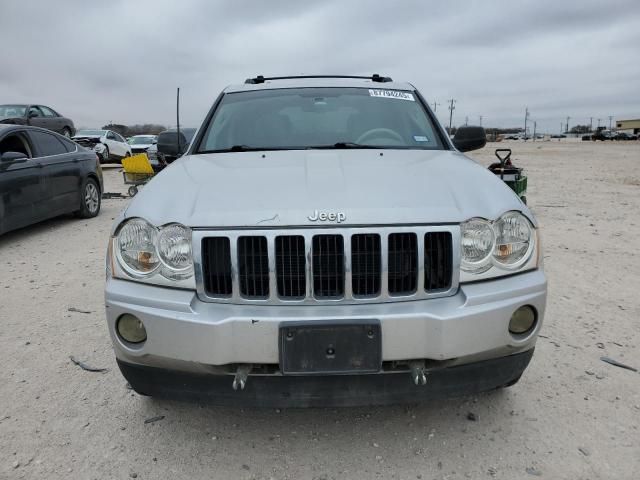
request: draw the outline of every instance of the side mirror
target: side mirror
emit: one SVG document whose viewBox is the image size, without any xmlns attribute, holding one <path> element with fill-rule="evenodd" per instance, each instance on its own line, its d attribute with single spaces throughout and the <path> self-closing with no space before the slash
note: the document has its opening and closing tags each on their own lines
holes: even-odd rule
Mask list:
<svg viewBox="0 0 640 480">
<path fill-rule="evenodd" d="M 27 160 L 29 157 L 25 154 L 21 152 L 9 151 L 5 152 L 0 155 L 0 160 L 4 162 L 5 161 Z"/>
<path fill-rule="evenodd" d="M 28 114 L 28 118 L 35 118 L 39 116 L 37 112 L 33 111 L 30 111 Z"/>
<path fill-rule="evenodd" d="M 154 139 L 153 141 L 152 139 L 152 144 L 154 144 L 154 145 L 158 143 L 157 140 L 158 139 Z"/>
<path fill-rule="evenodd" d="M 477 126 L 464 126 L 458 128 L 452 141 L 454 145 L 459 151 L 464 152 L 480 149 L 486 145 L 486 134 L 484 128 Z"/>
</svg>

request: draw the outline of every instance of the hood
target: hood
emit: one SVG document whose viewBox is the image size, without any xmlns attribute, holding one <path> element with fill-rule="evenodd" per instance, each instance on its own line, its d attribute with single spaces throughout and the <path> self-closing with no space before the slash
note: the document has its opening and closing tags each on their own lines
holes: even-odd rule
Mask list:
<svg viewBox="0 0 640 480">
<path fill-rule="evenodd" d="M 370 225 L 459 223 L 473 217 L 496 218 L 507 210 L 521 210 L 534 222 L 528 209 L 502 181 L 483 167 L 456 151 L 392 150 L 310 150 L 303 151 L 245 152 L 186 156 L 179 159 L 152 179 L 131 202 L 125 213 L 125 217 L 142 217 L 157 226 L 176 221 L 191 227 L 242 227 L 335 226 L 338 217 L 342 219 L 340 226 Z M 308 216 L 317 217 L 316 213 L 336 214 L 333 221 L 311 221 Z"/>
<path fill-rule="evenodd" d="M 129 144 L 129 146 L 133 149 L 145 149 L 145 150 L 151 147 L 153 145 L 150 143 L 148 144 Z"/>
</svg>

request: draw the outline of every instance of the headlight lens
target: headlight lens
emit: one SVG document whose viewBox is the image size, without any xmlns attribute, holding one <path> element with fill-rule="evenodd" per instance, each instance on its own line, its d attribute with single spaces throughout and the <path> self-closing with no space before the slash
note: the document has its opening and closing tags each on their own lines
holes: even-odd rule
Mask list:
<svg viewBox="0 0 640 480">
<path fill-rule="evenodd" d="M 159 285 L 195 289 L 192 247 L 192 234 L 189 228 L 180 224 L 169 224 L 163 227 L 157 228 L 140 218 L 133 218 L 122 223 L 112 241 L 112 250 L 117 260 L 112 267 L 114 277 L 129 279 L 134 278 L 140 281 Z"/>
<path fill-rule="evenodd" d="M 530 255 L 532 246 L 532 229 L 527 218 L 518 212 L 508 212 L 494 223 L 494 227 L 496 239 L 493 255 L 494 260 L 500 265 L 507 268 L 516 268 Z"/>
<path fill-rule="evenodd" d="M 495 243 L 495 236 L 494 231 L 491 225 L 488 221 L 481 219 L 471 219 L 461 225 L 461 247 L 462 253 L 461 264 L 461 268 L 466 271 L 476 273 L 481 273 L 487 270 L 491 267 L 491 255 L 494 249 Z"/>
<path fill-rule="evenodd" d="M 473 218 L 461 224 L 461 248 L 460 279 L 461 283 L 487 279 L 510 274 L 516 271 L 524 271 L 538 268 L 539 246 L 537 242 L 537 232 L 527 217 L 517 211 L 508 211 L 494 222 L 480 218 Z"/>
<path fill-rule="evenodd" d="M 122 226 L 117 236 L 117 255 L 123 268 L 130 274 L 134 276 L 144 276 L 153 273 L 158 267 L 160 263 L 156 249 L 156 243 L 157 231 L 154 227 L 144 220 L 137 218 L 129 221 Z"/>
<path fill-rule="evenodd" d="M 158 254 L 161 261 L 166 268 L 161 272 L 165 277 L 178 279 L 185 278 L 192 275 L 193 265 L 191 243 L 191 230 L 184 226 L 179 224 L 172 224 L 166 226 L 161 229 L 157 239 Z"/>
</svg>

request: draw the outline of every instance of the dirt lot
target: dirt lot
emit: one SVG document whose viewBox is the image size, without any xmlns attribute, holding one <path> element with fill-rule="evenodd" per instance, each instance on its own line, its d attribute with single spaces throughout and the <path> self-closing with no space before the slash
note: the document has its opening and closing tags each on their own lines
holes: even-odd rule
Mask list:
<svg viewBox="0 0 640 480">
<path fill-rule="evenodd" d="M 517 163 L 529 170 L 529 202 L 542 224 L 550 292 L 546 322 L 531 366 L 516 387 L 479 396 L 405 407 L 310 410 L 241 410 L 142 398 L 127 389 L 114 361 L 103 312 L 104 252 L 110 224 L 127 200 L 105 200 L 101 216 L 88 222 L 63 217 L 1 237 L 0 247 L 0 478 L 42 479 L 165 478 L 214 479 L 349 479 L 353 478 L 440 479 L 475 478 L 640 479 L 640 374 L 601 362 L 604 355 L 640 368 L 640 143 L 586 143 L 566 142 L 510 143 Z M 125 191 L 117 169 L 105 170 L 107 192 Z M 69 361 L 70 354 L 95 367 L 109 368 L 107 373 L 88 373 Z M 494 144 L 472 155 L 485 165 L 491 162 Z M 161 420 L 146 424 L 144 420 L 160 416 Z"/>
</svg>

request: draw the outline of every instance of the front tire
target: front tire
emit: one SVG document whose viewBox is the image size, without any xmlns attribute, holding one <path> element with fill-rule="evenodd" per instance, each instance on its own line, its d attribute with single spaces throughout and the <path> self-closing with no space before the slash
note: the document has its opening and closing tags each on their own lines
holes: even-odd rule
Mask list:
<svg viewBox="0 0 640 480">
<path fill-rule="evenodd" d="M 65 127 L 62 131 L 62 135 L 66 137 L 67 138 L 71 138 L 71 130 L 69 128 Z"/>
<path fill-rule="evenodd" d="M 91 218 L 96 217 L 99 213 L 101 205 L 101 195 L 99 186 L 96 180 L 92 178 L 87 178 L 84 182 L 81 191 L 80 208 L 76 213 L 79 218 Z"/>
<path fill-rule="evenodd" d="M 102 163 L 109 163 L 110 157 L 109 150 L 107 146 L 105 146 L 105 148 L 102 154 L 101 161 L 102 159 Z"/>
</svg>

